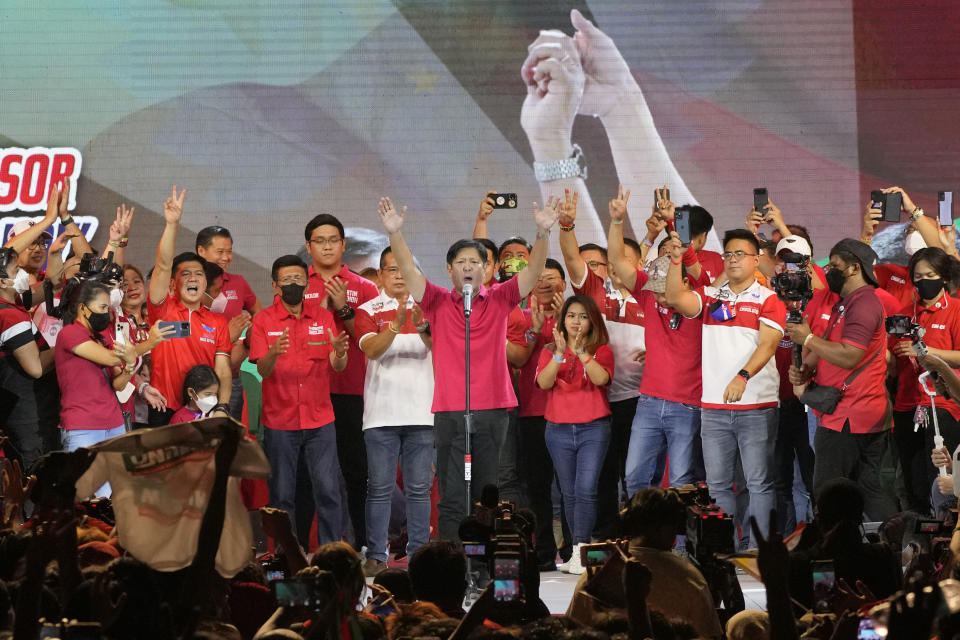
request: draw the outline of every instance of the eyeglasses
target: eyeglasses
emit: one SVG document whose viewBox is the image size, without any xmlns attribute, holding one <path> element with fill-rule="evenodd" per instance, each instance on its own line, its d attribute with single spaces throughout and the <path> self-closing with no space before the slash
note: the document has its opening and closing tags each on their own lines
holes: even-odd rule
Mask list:
<svg viewBox="0 0 960 640">
<path fill-rule="evenodd" d="M 50 241 L 44 238 L 38 238 L 31 246 L 39 247 L 42 248 L 46 248 L 50 245 Z"/>
<path fill-rule="evenodd" d="M 595 269 L 602 266 L 604 267 L 608 265 L 609 264 L 605 262 L 595 261 L 587 261 L 586 263 L 589 268 L 594 269 Z"/>
<path fill-rule="evenodd" d="M 338 244 L 343 240 L 339 237 L 331 237 L 327 238 L 319 238 L 311 239 L 310 242 L 317 245 L 321 246 L 334 245 Z"/>
<path fill-rule="evenodd" d="M 727 261 L 734 260 L 739 261 L 748 256 L 753 257 L 759 255 L 755 253 L 747 253 L 743 251 L 739 250 L 734 252 L 726 251 L 721 254 L 723 259 Z"/>
</svg>

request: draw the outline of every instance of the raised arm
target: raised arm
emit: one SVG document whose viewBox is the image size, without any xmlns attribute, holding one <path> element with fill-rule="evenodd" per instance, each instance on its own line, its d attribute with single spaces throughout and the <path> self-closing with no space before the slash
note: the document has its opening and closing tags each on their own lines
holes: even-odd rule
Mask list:
<svg viewBox="0 0 960 640">
<path fill-rule="evenodd" d="M 684 288 L 682 270 L 682 259 L 685 249 L 675 237 L 669 240 L 667 245 L 670 257 L 670 265 L 667 273 L 665 295 L 667 304 L 686 317 L 696 317 L 701 311 L 702 302 L 698 295 Z"/>
<path fill-rule="evenodd" d="M 623 231 L 623 222 L 627 215 L 627 209 L 626 205 L 630 195 L 629 188 L 624 194 L 622 184 L 618 188 L 617 198 L 611 200 L 609 204 L 610 226 L 608 234 L 607 259 L 609 265 L 617 276 L 623 283 L 626 289 L 632 291 L 636 285 L 637 275 L 637 269 L 627 261 L 624 254 Z"/>
<path fill-rule="evenodd" d="M 41 236 L 45 232 L 55 223 L 59 215 L 58 200 L 60 196 L 56 185 L 51 185 L 45 217 L 41 222 L 32 225 L 6 242 L 5 247 L 12 247 L 19 255 L 30 248 Z"/>
<path fill-rule="evenodd" d="M 70 179 L 65 179 L 62 184 L 63 186 L 58 198 L 58 215 L 64 231 L 68 232 L 74 236 L 72 246 L 75 254 L 81 256 L 93 252 L 85 236 L 77 225 L 68 211 L 68 207 L 70 191 Z"/>
<path fill-rule="evenodd" d="M 559 236 L 559 242 L 565 267 L 571 283 L 575 285 L 583 284 L 587 266 L 580 254 L 578 240 L 574 230 L 579 199 L 579 192 L 575 190 L 571 198 L 570 189 L 564 189 L 564 198 L 560 203 L 558 209 L 559 216 L 558 220 L 560 229 Z"/>
<path fill-rule="evenodd" d="M 185 194 L 185 189 L 178 194 L 176 184 L 172 188 L 172 195 L 164 202 L 164 210 L 165 226 L 157 248 L 155 265 L 153 274 L 150 280 L 149 297 L 150 301 L 156 305 L 162 304 L 168 294 L 172 272 L 172 264 L 175 252 L 176 238 L 182 216 L 182 206 Z"/>
<path fill-rule="evenodd" d="M 493 211 L 495 204 L 491 195 L 496 192 L 491 191 L 487 191 L 486 195 L 480 207 L 476 218 L 472 238 L 488 238 L 487 224 L 487 220 Z"/>
<path fill-rule="evenodd" d="M 544 268 L 549 252 L 549 244 L 550 232 L 558 217 L 558 209 L 559 199 L 550 197 L 543 209 L 539 209 L 536 203 L 533 204 L 534 214 L 534 219 L 536 226 L 536 240 L 530 255 L 530 262 L 527 267 L 519 272 L 517 276 L 520 295 L 525 298 L 535 287 Z"/>
<path fill-rule="evenodd" d="M 129 231 L 131 227 L 135 206 L 127 209 L 126 205 L 122 203 L 117 209 L 116 219 L 111 224 L 109 230 L 109 240 L 103 252 L 102 257 L 106 258 L 111 251 L 113 252 L 113 261 L 117 264 L 121 265 L 125 264 L 125 247 L 127 247 Z"/>
<path fill-rule="evenodd" d="M 415 301 L 419 303 L 422 299 L 426 288 L 426 280 L 422 273 L 417 269 L 413 256 L 401 232 L 407 209 L 404 205 L 401 211 L 397 211 L 388 197 L 382 197 L 379 202 L 378 213 L 390 240 L 392 251 L 409 290 Z"/>
</svg>

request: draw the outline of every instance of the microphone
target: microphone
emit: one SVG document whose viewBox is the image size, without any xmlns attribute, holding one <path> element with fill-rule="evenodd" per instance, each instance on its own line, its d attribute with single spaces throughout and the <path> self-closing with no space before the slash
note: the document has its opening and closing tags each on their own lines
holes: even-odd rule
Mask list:
<svg viewBox="0 0 960 640">
<path fill-rule="evenodd" d="M 462 286 L 464 309 L 464 316 L 470 316 L 472 311 L 472 299 L 473 287 L 471 283 L 467 283 Z"/>
</svg>

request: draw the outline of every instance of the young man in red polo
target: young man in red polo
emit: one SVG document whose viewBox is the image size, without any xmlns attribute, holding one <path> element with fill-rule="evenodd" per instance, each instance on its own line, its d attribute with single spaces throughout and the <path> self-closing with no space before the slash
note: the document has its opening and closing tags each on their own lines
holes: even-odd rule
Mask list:
<svg viewBox="0 0 960 640">
<path fill-rule="evenodd" d="M 318 214 L 305 227 L 306 248 L 312 260 L 308 273 L 309 280 L 305 300 L 310 304 L 318 302 L 334 314 L 337 332 L 347 332 L 349 339 L 347 368 L 333 375 L 331 382 L 331 400 L 335 416 L 338 457 L 346 485 L 349 516 L 353 526 L 354 537 L 350 541 L 358 552 L 366 541 L 365 520 L 365 505 L 367 489 L 367 460 L 362 430 L 364 381 L 366 370 L 366 358 L 358 346 L 354 322 L 357 307 L 380 294 L 375 284 L 354 273 L 341 261 L 346 244 L 343 225 L 334 215 Z"/>
<path fill-rule="evenodd" d="M 298 463 L 302 457 L 309 476 L 316 508 L 319 544 L 340 540 L 342 533 L 340 491 L 334 413 L 330 398 L 330 384 L 333 373 L 345 370 L 348 361 L 346 332 L 335 334 L 333 314 L 318 304 L 303 304 L 307 282 L 307 265 L 295 255 L 281 256 L 272 264 L 271 275 L 276 302 L 254 317 L 250 332 L 250 361 L 255 362 L 263 381 L 263 400 L 264 448 L 272 469 L 268 483 L 271 506 L 294 514 Z M 293 517 L 294 526 L 301 519 Z"/>
<path fill-rule="evenodd" d="M 206 282 L 202 258 L 195 253 L 185 252 L 174 257 L 176 238 L 179 229 L 185 190 L 178 192 L 174 185 L 172 194 L 164 204 L 165 227 L 157 248 L 156 262 L 150 282 L 148 302 L 150 320 L 189 322 L 190 333 L 187 337 L 171 338 L 158 345 L 151 353 L 151 385 L 160 391 L 167 400 L 167 409 L 163 412 L 150 408 L 149 426 L 160 426 L 166 424 L 175 411 L 181 407 L 182 384 L 188 370 L 197 364 L 205 364 L 214 367 L 220 382 L 218 402 L 212 415 L 228 416 L 232 377 L 230 365 L 231 345 L 227 321 L 220 315 L 207 310 L 202 303 Z"/>
<path fill-rule="evenodd" d="M 429 282 L 417 268 L 412 254 L 401 232 L 405 211 L 398 213 L 388 198 L 382 198 L 377 211 L 390 238 L 391 248 L 412 296 L 420 305 L 431 326 L 435 379 L 443 382 L 435 385 L 433 407 L 435 418 L 438 484 L 440 493 L 439 514 L 440 537 L 459 541 L 458 527 L 468 505 L 464 481 L 465 337 L 464 301 L 463 288 L 468 284 L 473 288 L 470 341 L 471 348 L 470 405 L 471 412 L 472 500 L 478 499 L 483 486 L 496 483 L 499 458 L 496 437 L 508 420 L 507 409 L 516 405 L 504 347 L 508 317 L 521 300 L 533 290 L 545 266 L 550 231 L 557 218 L 556 202 L 552 197 L 543 210 L 533 206 L 537 233 L 529 265 L 508 281 L 487 289 L 482 283 L 487 255 L 485 247 L 474 240 L 459 240 L 447 251 L 447 270 L 454 288 L 449 290 Z"/>
</svg>

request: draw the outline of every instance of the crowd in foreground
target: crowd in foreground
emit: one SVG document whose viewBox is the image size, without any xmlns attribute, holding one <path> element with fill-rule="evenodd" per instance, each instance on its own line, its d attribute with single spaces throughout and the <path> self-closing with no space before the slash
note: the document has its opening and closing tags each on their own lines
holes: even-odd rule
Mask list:
<svg viewBox="0 0 960 640">
<path fill-rule="evenodd" d="M 860 239 L 842 238 L 830 249 L 828 270 L 815 266 L 809 235 L 769 201 L 748 213 L 744 228 L 725 232 L 720 255 L 704 249 L 714 221 L 705 208 L 671 203 L 668 189 L 657 189 L 645 236 L 639 242 L 622 234 L 631 193 L 621 191 L 610 201 L 608 246 L 576 242 L 577 193 L 566 192 L 534 208 L 535 243 L 515 236 L 497 245 L 486 237 L 486 223 L 496 204 L 490 194 L 482 200 L 472 238 L 454 242 L 447 254 L 450 289 L 426 280 L 402 235 L 406 213 L 384 197 L 377 208 L 390 242 L 369 280 L 349 270 L 342 260 L 347 241 L 341 221 L 329 214 L 317 214 L 304 228 L 307 263 L 297 255 L 280 256 L 270 269 L 274 299 L 263 308 L 243 278 L 229 272 L 234 239 L 225 227 L 207 227 L 196 234 L 195 251 L 175 253 L 186 193 L 174 187 L 163 208 L 165 223 L 151 270 L 123 263 L 134 212 L 121 205 L 102 254 L 92 251 L 65 208 L 70 194 L 53 187 L 44 220 L 19 223 L 0 254 L 0 389 L 6 454 L 13 468 L 36 469 L 61 449 L 81 456 L 130 431 L 215 417 L 243 418 L 244 392 L 237 371 L 245 360 L 255 364 L 261 383 L 262 448 L 269 463 L 268 504 L 292 517 L 283 550 L 349 541 L 341 550 L 367 578 L 385 571 L 397 493 L 403 497 L 404 540 L 397 553 L 412 559 L 434 537 L 460 544 L 462 519 L 485 486 L 496 486 L 502 498 L 530 509 L 530 568 L 564 571 L 587 575 L 582 546 L 621 535 L 619 507 L 648 487 L 705 483 L 717 504 L 735 524 L 730 548 L 767 545 L 759 531 L 790 531 L 824 513 L 824 495 L 838 478 L 848 479 L 860 502 L 805 543 L 817 561 L 831 560 L 834 574 L 886 598 L 900 588 L 900 566 L 893 555 L 841 569 L 860 543 L 859 523 L 936 517 L 950 523 L 954 496 L 951 454 L 960 444 L 960 407 L 951 387 L 960 361 L 960 302 L 954 297 L 960 277 L 953 226 L 941 226 L 894 186 L 910 219 L 904 244 L 909 265 L 879 264 L 869 244 L 882 212 L 870 201 Z M 7 518 L 25 505 L 50 533 L 76 500 L 108 495 L 124 477 L 95 466 L 100 480 L 80 492 L 45 515 L 37 499 L 4 511 Z M 471 496 L 464 485 L 466 385 L 470 386 Z M 555 225 L 563 263 L 547 258 Z M 885 458 L 895 460 L 896 480 L 886 482 L 881 471 Z M 471 349 L 469 382 L 464 361 L 468 318 Z M 678 525 L 667 515 L 671 536 L 661 550 L 669 554 Z M 696 631 L 703 637 L 720 635 L 717 621 Z M 929 540 L 903 547 L 930 556 Z M 48 230 L 57 220 L 64 232 L 55 240 Z M 891 539 L 876 543 L 892 554 Z M 872 583 L 866 568 L 883 575 Z M 558 507 L 561 534 L 553 532 Z"/>
</svg>

